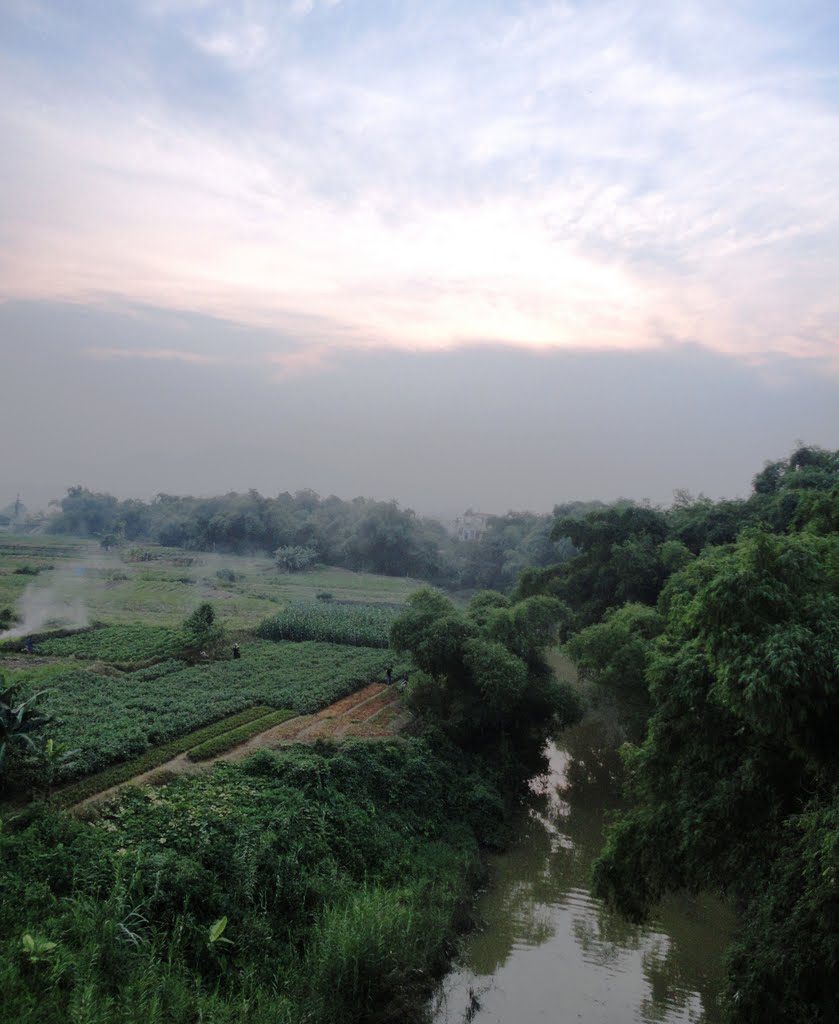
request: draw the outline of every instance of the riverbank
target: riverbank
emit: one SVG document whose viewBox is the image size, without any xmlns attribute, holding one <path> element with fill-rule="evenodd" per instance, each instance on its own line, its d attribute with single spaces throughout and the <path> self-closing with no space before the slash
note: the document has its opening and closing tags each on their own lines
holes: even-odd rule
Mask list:
<svg viewBox="0 0 839 1024">
<path fill-rule="evenodd" d="M 495 846 L 506 832 L 510 791 L 501 766 L 466 754 L 446 742 L 413 737 L 372 743 L 353 741 L 261 752 L 240 764 L 221 763 L 205 774 L 175 778 L 163 787 L 129 788 L 89 822 L 39 806 L 4 824 L 1 847 L 0 976 L 8 1019 L 54 1024 L 77 1018 L 89 1024 L 185 1024 L 200 1020 L 250 1023 L 418 1020 L 432 980 L 444 970 L 467 919 L 471 895 L 482 876 L 481 847 Z"/>
</svg>

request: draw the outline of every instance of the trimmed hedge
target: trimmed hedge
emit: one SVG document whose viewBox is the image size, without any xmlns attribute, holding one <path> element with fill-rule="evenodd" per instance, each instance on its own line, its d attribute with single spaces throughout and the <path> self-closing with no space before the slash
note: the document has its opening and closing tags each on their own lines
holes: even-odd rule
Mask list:
<svg viewBox="0 0 839 1024">
<path fill-rule="evenodd" d="M 63 788 L 54 795 L 53 802 L 62 807 L 70 807 L 84 800 L 156 767 L 214 738 L 272 714 L 275 709 L 265 706 L 250 708 L 151 749 L 132 760 L 115 765 Z"/>
<path fill-rule="evenodd" d="M 188 759 L 192 761 L 206 760 L 230 749 L 258 734 L 297 716 L 297 712 L 290 710 L 280 710 L 264 716 L 223 734 L 210 739 L 191 749 L 187 753 Z"/>
</svg>

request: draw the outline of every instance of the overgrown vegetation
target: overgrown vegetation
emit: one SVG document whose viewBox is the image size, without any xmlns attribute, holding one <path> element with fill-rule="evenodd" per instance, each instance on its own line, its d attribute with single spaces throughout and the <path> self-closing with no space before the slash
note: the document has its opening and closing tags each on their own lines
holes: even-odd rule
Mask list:
<svg viewBox="0 0 839 1024">
<path fill-rule="evenodd" d="M 490 762 L 478 763 L 449 746 L 416 740 L 259 754 L 241 766 L 219 766 L 207 775 L 179 778 L 161 790 L 129 791 L 92 826 L 44 810 L 8 822 L 1 836 L 0 977 L 8 1019 L 21 1020 L 35 1012 L 44 1024 L 82 1018 L 92 1024 L 213 1021 L 295 1022 L 412 1020 L 430 979 L 445 966 L 463 912 L 461 898 L 477 877 L 479 842 L 496 842 L 504 823 L 500 771 Z M 20 944 L 23 933 L 33 936 L 37 960 Z"/>
</svg>

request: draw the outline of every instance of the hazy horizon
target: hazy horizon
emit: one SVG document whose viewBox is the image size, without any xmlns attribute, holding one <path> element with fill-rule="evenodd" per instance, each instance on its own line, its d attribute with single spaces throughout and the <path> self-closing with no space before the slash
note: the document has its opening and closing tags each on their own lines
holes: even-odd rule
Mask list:
<svg viewBox="0 0 839 1024">
<path fill-rule="evenodd" d="M 258 364 L 173 361 L 163 374 L 141 348 L 149 334 L 164 348 L 175 342 L 221 351 L 248 328 L 196 315 L 143 308 L 103 311 L 77 305 L 10 303 L 0 306 L 0 327 L 17 372 L 0 380 L 2 412 L 22 442 L 1 452 L 3 498 L 41 507 L 77 484 L 123 497 L 149 498 L 158 493 L 212 495 L 254 488 L 267 495 L 310 488 L 323 496 L 392 498 L 420 513 L 451 517 L 470 507 L 501 515 L 510 508 L 548 512 L 561 501 L 628 498 L 669 505 L 674 489 L 684 489 L 713 498 L 743 496 L 765 461 L 785 457 L 798 441 L 839 448 L 835 383 L 820 365 L 778 358 L 757 367 L 692 345 L 659 352 L 524 351 L 496 345 L 438 352 L 386 350 L 336 354 L 319 372 L 270 378 Z M 101 359 L 96 345 L 118 336 L 125 357 Z M 266 330 L 264 342 L 289 344 Z"/>
<path fill-rule="evenodd" d="M 641 5 L 638 0 L 376 3 L 367 0 L 133 0 L 117 5 L 11 0 L 0 8 L 0 164 L 4 185 L 0 198 L 0 493 L 38 508 L 78 484 L 124 496 L 298 490 L 395 500 L 422 513 L 450 516 L 468 508 L 549 511 L 557 501 L 627 497 L 666 505 L 677 488 L 717 497 L 743 495 L 764 462 L 786 456 L 798 440 L 839 449 L 839 7 L 825 0 L 805 0 L 794 9 L 752 1 Z"/>
</svg>

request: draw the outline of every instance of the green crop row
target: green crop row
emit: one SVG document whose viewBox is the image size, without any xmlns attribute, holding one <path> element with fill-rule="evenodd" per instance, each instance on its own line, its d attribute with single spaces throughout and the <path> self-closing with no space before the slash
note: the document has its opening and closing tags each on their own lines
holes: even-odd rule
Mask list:
<svg viewBox="0 0 839 1024">
<path fill-rule="evenodd" d="M 62 657 L 73 657 L 85 660 L 95 660 L 116 664 L 124 664 L 177 655 L 186 646 L 186 639 L 180 630 L 162 626 L 138 624 L 109 626 L 59 638 L 52 638 L 41 641 L 37 644 L 37 653 Z"/>
<path fill-rule="evenodd" d="M 188 759 L 192 761 L 201 761 L 209 759 L 232 748 L 258 734 L 283 723 L 289 719 L 297 717 L 297 712 L 289 710 L 279 710 L 271 713 L 210 739 L 191 749 L 187 752 Z"/>
<path fill-rule="evenodd" d="M 398 613 L 395 608 L 366 604 L 337 605 L 323 603 L 296 602 L 289 605 L 282 613 L 264 620 L 258 628 L 258 635 L 264 639 L 273 640 L 305 641 L 310 640 L 355 646 L 384 648 L 388 647 L 390 628 Z"/>
<path fill-rule="evenodd" d="M 111 767 L 63 788 L 54 796 L 54 802 L 63 807 L 70 807 L 88 798 L 162 765 L 181 754 L 245 727 L 250 723 L 263 720 L 272 714 L 272 709 L 264 706 L 251 708 L 156 747 L 129 761 Z M 294 713 L 280 712 L 287 715 Z"/>
<path fill-rule="evenodd" d="M 170 662 L 147 669 L 103 675 L 79 666 L 51 673 L 48 680 L 27 674 L 20 679 L 22 697 L 46 689 L 38 701 L 38 708 L 51 717 L 47 735 L 79 753 L 62 770 L 62 780 L 93 774 L 114 763 L 127 761 L 189 732 L 256 705 L 290 709 L 299 714 L 311 713 L 370 682 L 382 679 L 389 660 L 388 651 L 311 642 L 292 644 L 257 641 L 242 644 L 242 658 L 189 666 Z"/>
</svg>

